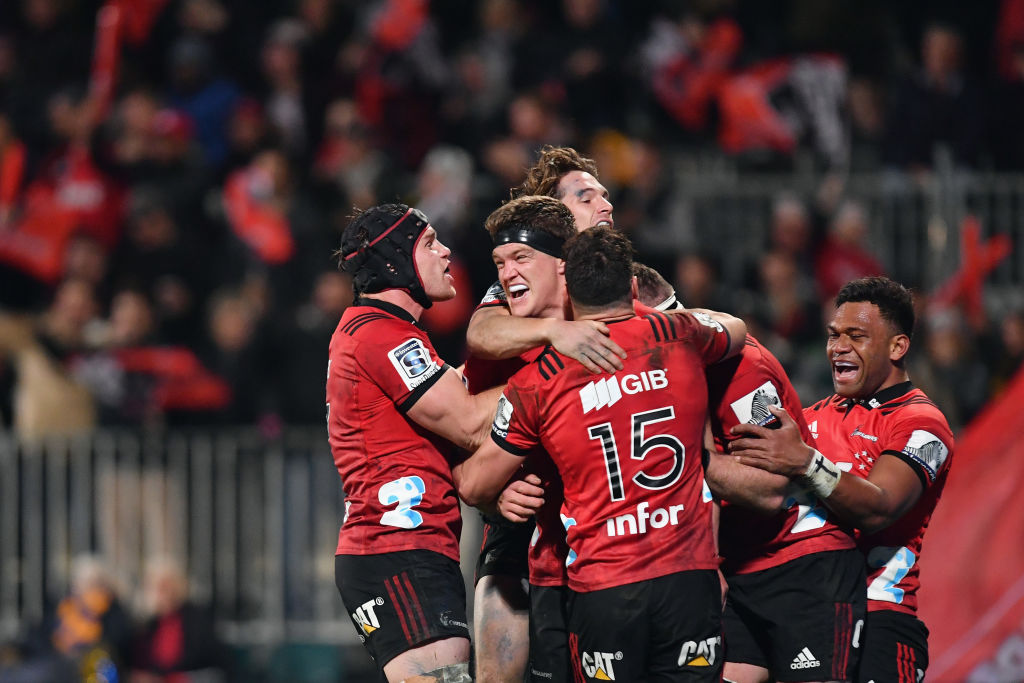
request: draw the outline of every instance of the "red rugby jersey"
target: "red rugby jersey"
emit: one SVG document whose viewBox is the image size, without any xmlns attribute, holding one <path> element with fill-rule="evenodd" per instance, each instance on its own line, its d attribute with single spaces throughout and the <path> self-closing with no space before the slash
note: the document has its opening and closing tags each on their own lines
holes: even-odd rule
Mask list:
<svg viewBox="0 0 1024 683">
<path fill-rule="evenodd" d="M 526 454 L 541 446 L 555 463 L 565 487 L 563 512 L 567 529 L 569 586 L 575 591 L 591 591 L 653 578 L 684 570 L 717 568 L 710 508 L 702 499 L 701 439 L 708 406 L 704 366 L 722 359 L 730 341 L 722 326 L 703 315 L 657 313 L 610 323 L 611 336 L 627 353 L 622 372 L 595 375 L 549 348 L 510 380 L 492 426 L 492 439 L 511 453 Z"/>
<path fill-rule="evenodd" d="M 526 470 L 540 476 L 544 490 L 545 503 L 535 514 L 536 525 L 528 550 L 529 581 L 533 586 L 567 586 L 566 559 L 568 555 L 565 530 L 561 517 L 562 493 L 562 483 L 557 471 L 545 454 L 529 458 L 525 464 Z M 535 359 L 544 348 L 539 347 L 514 358 L 498 360 L 486 360 L 470 356 L 467 360 L 463 372 L 470 393 L 476 393 L 504 383 L 522 367 Z M 488 289 L 476 310 L 497 306 L 508 307 L 505 293 L 499 281 Z"/>
<path fill-rule="evenodd" d="M 921 480 L 924 489 L 917 503 L 892 525 L 874 534 L 858 534 L 857 542 L 867 561 L 869 611 L 890 610 L 916 615 L 920 555 L 924 533 L 946 482 L 954 451 L 954 438 L 945 418 L 935 404 L 908 381 L 885 389 L 866 400 L 855 400 L 833 395 L 806 409 L 805 415 L 819 451 L 838 465 L 845 473 L 867 478 L 874 464 L 883 453 L 898 457 L 909 465 Z"/>
<path fill-rule="evenodd" d="M 425 331 L 401 308 L 375 299 L 361 299 L 345 311 L 330 343 L 327 384 L 328 430 L 331 450 L 344 486 L 346 515 L 339 533 L 336 554 L 366 555 L 413 549 L 432 550 L 459 561 L 460 505 L 451 474 L 454 446 L 406 417 L 405 413 L 450 369 L 436 354 Z"/>
<path fill-rule="evenodd" d="M 785 503 L 786 509 L 773 516 L 767 516 L 723 501 L 719 529 L 720 552 L 723 557 L 723 572 L 727 575 L 748 573 L 766 569 L 812 553 L 855 548 L 852 534 L 839 526 L 823 504 L 793 483 Z M 805 442 L 812 445 L 814 441 L 805 421 L 799 398 L 782 366 L 770 351 L 748 334 L 742 354 L 708 368 L 709 396 L 713 434 L 720 450 L 725 450 L 725 444 L 737 437 L 728 430 L 740 423 L 764 424 L 774 419 L 768 409 L 769 404 L 785 408 L 797 423 Z"/>
</svg>

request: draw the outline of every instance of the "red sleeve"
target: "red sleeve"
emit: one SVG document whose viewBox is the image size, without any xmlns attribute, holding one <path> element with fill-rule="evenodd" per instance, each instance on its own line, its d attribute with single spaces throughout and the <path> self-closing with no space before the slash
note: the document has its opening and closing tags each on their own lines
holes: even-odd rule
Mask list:
<svg viewBox="0 0 1024 683">
<path fill-rule="evenodd" d="M 497 409 L 491 432 L 492 440 L 505 450 L 516 455 L 525 455 L 539 444 L 539 419 L 535 401 L 523 399 L 533 393 L 522 388 L 522 382 L 517 375 L 512 378 L 499 400 Z"/>
<path fill-rule="evenodd" d="M 917 473 L 926 489 L 932 484 L 943 470 L 948 467 L 954 446 L 952 433 L 940 411 L 931 404 L 912 404 L 892 412 L 890 419 L 890 427 L 882 437 L 881 453 L 893 455 L 904 461 Z"/>
<path fill-rule="evenodd" d="M 446 366 L 437 354 L 425 332 L 417 328 L 403 324 L 382 324 L 372 345 L 362 344 L 361 364 L 367 374 L 395 404 L 402 412 L 406 411 L 441 377 Z"/>
</svg>

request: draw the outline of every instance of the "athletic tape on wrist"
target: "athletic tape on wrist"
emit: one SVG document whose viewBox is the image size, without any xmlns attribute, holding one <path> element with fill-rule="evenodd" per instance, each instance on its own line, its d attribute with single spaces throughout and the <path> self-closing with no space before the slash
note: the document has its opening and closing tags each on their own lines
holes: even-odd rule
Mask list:
<svg viewBox="0 0 1024 683">
<path fill-rule="evenodd" d="M 816 450 L 802 478 L 807 485 L 807 489 L 821 499 L 828 498 L 837 486 L 841 475 L 841 470 L 831 461 L 818 451 Z"/>
</svg>

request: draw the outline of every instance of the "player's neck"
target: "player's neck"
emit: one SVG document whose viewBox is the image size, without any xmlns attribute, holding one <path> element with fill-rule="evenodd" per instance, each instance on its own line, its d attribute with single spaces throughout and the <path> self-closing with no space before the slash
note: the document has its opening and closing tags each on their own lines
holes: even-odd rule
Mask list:
<svg viewBox="0 0 1024 683">
<path fill-rule="evenodd" d="M 909 381 L 909 376 L 905 368 L 894 366 L 884 382 L 883 382 L 866 396 L 861 397 L 865 400 L 893 386 Z"/>
<path fill-rule="evenodd" d="M 359 295 L 364 299 L 374 299 L 387 302 L 405 310 L 418 322 L 424 310 L 422 305 L 415 301 L 405 290 L 395 289 L 389 289 L 381 292 Z"/>
<path fill-rule="evenodd" d="M 621 302 L 617 302 L 601 307 L 582 306 L 574 302 L 573 304 L 574 320 L 594 320 L 604 322 L 610 322 L 627 319 L 635 316 L 631 300 L 628 305 Z"/>
</svg>

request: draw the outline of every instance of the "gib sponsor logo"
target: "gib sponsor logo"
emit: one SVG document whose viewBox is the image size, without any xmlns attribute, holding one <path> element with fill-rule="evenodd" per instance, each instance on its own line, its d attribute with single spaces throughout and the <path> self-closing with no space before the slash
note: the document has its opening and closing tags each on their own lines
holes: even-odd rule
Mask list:
<svg viewBox="0 0 1024 683">
<path fill-rule="evenodd" d="M 614 653 L 600 652 L 583 652 L 581 659 L 582 667 L 585 674 L 589 677 L 598 680 L 616 680 L 613 662 L 621 660 L 623 656 L 620 650 Z"/>
<path fill-rule="evenodd" d="M 667 508 L 657 508 L 649 510 L 649 502 L 642 502 L 637 505 L 635 514 L 627 513 L 606 520 L 606 530 L 609 537 L 628 535 L 646 534 L 651 529 L 660 529 L 665 527 L 678 525 L 680 520 L 679 513 L 685 509 L 685 505 L 671 505 Z"/>
<path fill-rule="evenodd" d="M 667 371 L 663 369 L 641 371 L 637 374 L 627 374 L 619 378 L 613 376 L 589 383 L 579 391 L 584 414 L 614 405 L 625 395 L 631 395 L 653 390 L 668 388 Z"/>
<path fill-rule="evenodd" d="M 721 647 L 721 636 L 715 636 L 699 641 L 686 641 L 683 645 L 677 662 L 679 666 L 702 667 L 714 667 L 718 659 L 718 652 Z"/>
<path fill-rule="evenodd" d="M 380 596 L 363 603 L 350 615 L 361 631 L 360 640 L 363 640 L 375 631 L 381 627 L 377 616 L 375 613 L 375 607 L 384 605 L 384 599 Z"/>
</svg>

